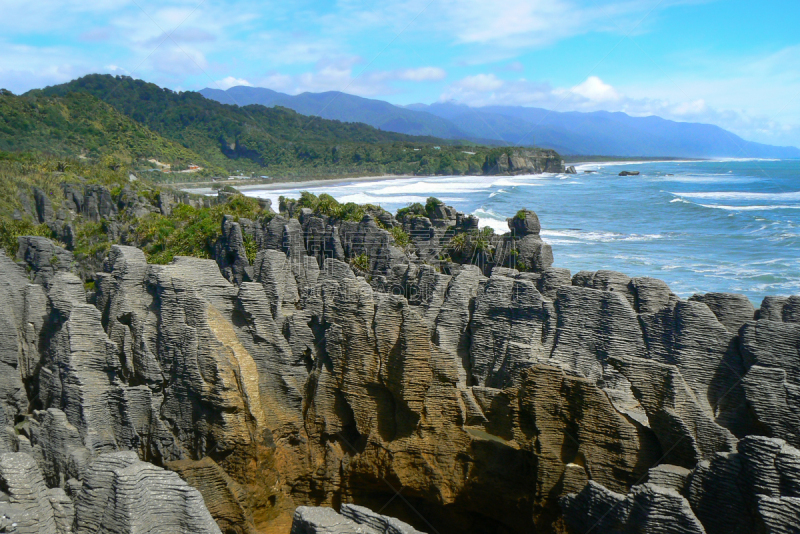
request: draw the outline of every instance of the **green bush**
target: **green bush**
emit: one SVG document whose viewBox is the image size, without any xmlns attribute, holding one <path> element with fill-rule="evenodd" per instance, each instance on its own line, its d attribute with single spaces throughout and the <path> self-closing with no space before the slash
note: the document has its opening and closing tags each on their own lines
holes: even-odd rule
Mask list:
<svg viewBox="0 0 800 534">
<path fill-rule="evenodd" d="M 254 264 L 258 251 L 258 246 L 256 240 L 252 236 L 248 234 L 244 234 L 243 237 L 244 245 L 248 261 L 251 265 Z"/>
<path fill-rule="evenodd" d="M 18 237 L 23 236 L 38 236 L 52 238 L 52 233 L 48 226 L 44 224 L 35 224 L 27 220 L 18 221 L 7 217 L 0 217 L 0 245 L 9 257 L 14 258 L 19 247 Z"/>
<path fill-rule="evenodd" d="M 407 232 L 404 231 L 402 227 L 397 226 L 390 229 L 389 231 L 393 238 L 397 246 L 404 249 L 410 244 L 410 237 Z"/>
<path fill-rule="evenodd" d="M 397 219 L 404 219 L 408 217 L 423 217 L 427 216 L 427 212 L 425 206 L 419 203 L 411 203 L 407 207 L 399 209 L 397 213 Z"/>
<path fill-rule="evenodd" d="M 214 244 L 221 234 L 221 222 L 224 215 L 232 215 L 236 221 L 240 218 L 257 219 L 262 212 L 259 202 L 255 199 L 236 195 L 226 203 L 207 208 L 196 209 L 184 204 L 177 206 L 170 217 L 155 213 L 151 214 L 139 220 L 136 229 L 136 241 L 140 245 L 151 263 L 164 264 L 171 262 L 175 256 L 191 256 L 203 258 L 211 258 Z M 252 254 L 255 260 L 255 244 L 251 242 L 248 257 Z"/>
<path fill-rule="evenodd" d="M 369 271 L 369 257 L 365 254 L 361 254 L 351 259 L 350 263 L 352 267 L 361 272 L 368 273 Z"/>
<path fill-rule="evenodd" d="M 428 218 L 433 218 L 433 215 L 437 207 L 444 205 L 444 202 L 434 197 L 429 197 L 426 202 L 425 207 L 425 212 Z"/>
</svg>

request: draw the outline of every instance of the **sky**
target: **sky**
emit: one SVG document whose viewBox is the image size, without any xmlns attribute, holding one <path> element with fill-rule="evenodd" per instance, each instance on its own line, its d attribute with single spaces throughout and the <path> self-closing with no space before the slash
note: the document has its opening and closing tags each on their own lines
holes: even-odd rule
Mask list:
<svg viewBox="0 0 800 534">
<path fill-rule="evenodd" d="M 673 120 L 713 123 L 752 141 L 800 147 L 800 1 L 789 0 L 633 0 L 385 0 L 381 2 L 354 0 L 243 1 L 193 0 L 40 0 L 0 0 L 0 86 L 17 94 L 97 72 L 128 75 L 179 91 L 251 85 L 293 94 L 336 90 L 400 104 L 454 101 L 471 105 L 524 105 L 563 111 L 622 111 L 636 116 L 656 115 Z"/>
</svg>

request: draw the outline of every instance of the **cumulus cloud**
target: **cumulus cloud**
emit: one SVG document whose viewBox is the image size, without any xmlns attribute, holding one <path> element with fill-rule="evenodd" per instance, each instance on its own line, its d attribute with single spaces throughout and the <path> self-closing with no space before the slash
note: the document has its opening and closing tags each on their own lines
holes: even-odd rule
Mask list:
<svg viewBox="0 0 800 534">
<path fill-rule="evenodd" d="M 257 80 L 257 85 L 278 91 L 293 94 L 308 92 L 341 91 L 360 96 L 371 97 L 396 93 L 397 89 L 393 86 L 393 82 L 403 81 L 420 83 L 443 80 L 448 75 L 444 69 L 433 67 L 425 67 L 384 71 L 380 70 L 367 70 L 362 72 L 359 66 L 364 63 L 363 59 L 357 56 L 336 58 L 327 58 L 316 63 L 314 70 L 294 75 L 289 75 L 278 72 L 272 72 L 265 77 Z"/>
<path fill-rule="evenodd" d="M 171 45 L 170 43 L 166 43 L 149 55 L 148 61 L 152 69 L 162 75 L 176 79 L 190 75 L 195 75 L 199 76 L 205 74 L 209 65 L 205 55 L 198 49 L 192 47 Z"/>
<path fill-rule="evenodd" d="M 505 83 L 492 74 L 477 74 L 479 75 L 467 76 L 455 84 L 455 87 L 466 92 L 475 92 L 479 93 L 495 91 L 503 87 Z"/>
<path fill-rule="evenodd" d="M 446 74 L 445 70 L 437 67 L 422 67 L 396 71 L 396 78 L 402 80 L 414 81 L 418 82 L 427 81 L 439 81 L 446 78 Z"/>
<path fill-rule="evenodd" d="M 589 76 L 585 81 L 578 85 L 574 86 L 571 90 L 572 93 L 583 97 L 592 102 L 604 102 L 617 101 L 621 99 L 621 95 L 610 85 L 605 83 L 597 76 Z"/>
<path fill-rule="evenodd" d="M 706 102 L 702 99 L 698 99 L 692 101 L 680 103 L 672 107 L 672 113 L 677 116 L 686 116 L 697 115 L 703 113 L 707 110 Z"/>
<path fill-rule="evenodd" d="M 241 78 L 236 78 L 232 76 L 229 76 L 214 82 L 216 87 L 223 90 L 226 90 L 232 87 L 241 86 L 247 86 L 251 87 L 254 85 L 245 79 Z"/>
</svg>

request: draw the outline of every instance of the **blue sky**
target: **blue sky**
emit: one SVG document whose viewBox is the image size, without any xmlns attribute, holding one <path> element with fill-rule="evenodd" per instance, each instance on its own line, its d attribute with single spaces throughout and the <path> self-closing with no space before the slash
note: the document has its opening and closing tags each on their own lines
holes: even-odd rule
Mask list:
<svg viewBox="0 0 800 534">
<path fill-rule="evenodd" d="M 749 140 L 800 147 L 800 1 L 689 0 L 503 0 L 385 0 L 379 4 L 360 0 L 235 2 L 211 0 L 95 0 L 40 1 L 0 0 L 0 86 L 18 93 L 95 72 L 126 74 L 178 90 L 253 85 L 290 93 L 337 90 L 402 104 L 454 100 L 473 105 L 503 104 L 536 106 L 563 111 L 607 110 L 718 124 Z"/>
</svg>

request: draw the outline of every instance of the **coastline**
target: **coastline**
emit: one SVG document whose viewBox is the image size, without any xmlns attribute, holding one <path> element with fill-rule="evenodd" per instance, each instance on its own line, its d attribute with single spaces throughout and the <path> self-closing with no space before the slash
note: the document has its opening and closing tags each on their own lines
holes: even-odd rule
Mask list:
<svg viewBox="0 0 800 534">
<path fill-rule="evenodd" d="M 227 183 L 223 181 L 217 182 L 205 182 L 193 184 L 172 184 L 178 189 L 189 192 L 196 192 L 200 190 L 212 190 L 212 185 L 217 184 L 230 185 L 241 191 L 247 191 L 258 190 L 271 191 L 289 189 L 297 189 L 309 187 L 318 187 L 324 185 L 330 185 L 335 186 L 357 182 L 368 182 L 387 181 L 401 179 L 418 178 L 423 179 L 437 176 L 399 175 L 371 175 L 369 176 L 350 177 L 344 178 L 316 179 L 311 180 L 299 181 L 265 182 L 261 183 L 247 183 L 244 185 L 236 185 L 242 182 L 232 183 Z"/>
<path fill-rule="evenodd" d="M 420 175 L 406 174 L 404 175 L 369 175 L 344 177 L 316 178 L 298 181 L 287 180 L 283 181 L 237 180 L 224 180 L 213 182 L 190 182 L 167 184 L 178 189 L 189 192 L 196 192 L 202 190 L 211 190 L 214 184 L 229 185 L 241 191 L 261 190 L 270 191 L 289 189 L 296 189 L 326 185 L 338 186 L 345 184 L 360 182 L 373 182 L 417 178 L 421 179 L 442 178 L 447 176 L 433 175 Z M 653 158 L 649 159 L 625 158 L 605 159 L 565 162 L 565 166 L 573 165 L 577 167 L 593 166 L 630 165 L 652 163 L 701 162 L 728 161 L 732 158 L 707 159 L 703 158 Z M 479 176 L 477 175 L 464 175 L 468 176 Z"/>
</svg>

